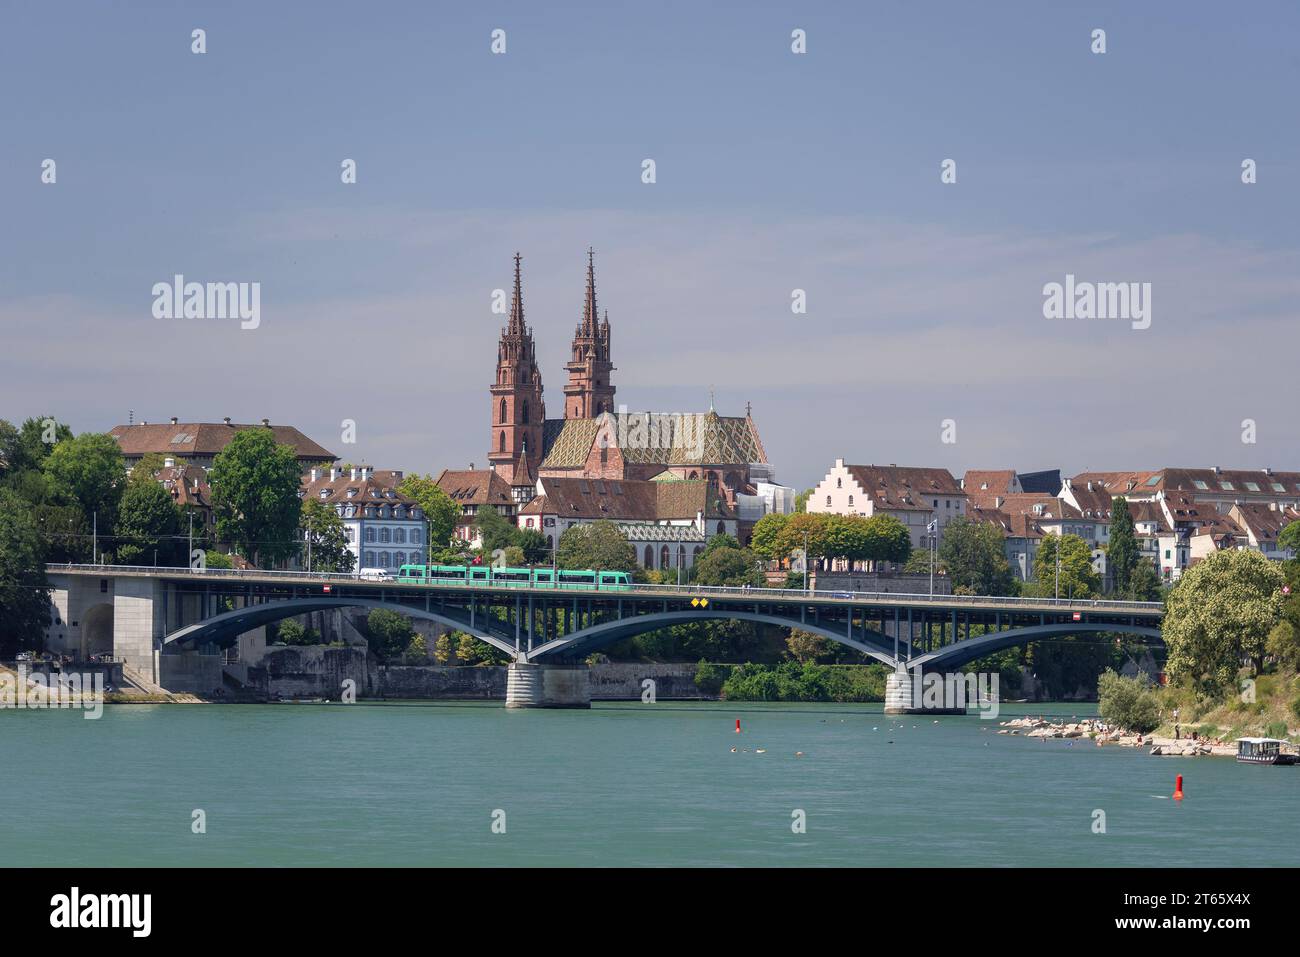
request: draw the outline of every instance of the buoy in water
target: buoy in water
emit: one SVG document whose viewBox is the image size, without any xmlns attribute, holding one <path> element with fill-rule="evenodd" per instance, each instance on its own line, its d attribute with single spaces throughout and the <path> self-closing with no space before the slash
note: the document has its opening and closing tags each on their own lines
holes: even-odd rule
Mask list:
<svg viewBox="0 0 1300 957">
<path fill-rule="evenodd" d="M 735 733 L 741 733 L 741 721 L 737 717 L 735 725 Z"/>
<path fill-rule="evenodd" d="M 1176 776 L 1176 781 L 1175 790 L 1173 796 L 1173 800 L 1183 800 L 1184 796 L 1183 791 L 1183 776 L 1180 774 Z"/>
</svg>

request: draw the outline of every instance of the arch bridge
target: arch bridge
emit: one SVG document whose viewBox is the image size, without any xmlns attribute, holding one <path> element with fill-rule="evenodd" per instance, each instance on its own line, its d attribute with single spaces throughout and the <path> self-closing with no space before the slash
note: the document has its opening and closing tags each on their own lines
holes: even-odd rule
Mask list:
<svg viewBox="0 0 1300 957">
<path fill-rule="evenodd" d="M 549 668 L 570 669 L 593 652 L 626 638 L 667 627 L 706 621 L 737 620 L 804 630 L 851 648 L 896 670 L 939 671 L 956 668 L 996 651 L 1050 637 L 1103 632 L 1127 633 L 1159 640 L 1163 604 L 1140 602 L 790 590 L 636 584 L 624 590 L 513 588 L 498 582 L 451 586 L 358 580 L 355 576 L 251 570 L 80 566 L 48 566 L 64 628 L 77 621 L 75 607 L 112 597 L 114 654 L 140 659 L 141 670 L 153 653 L 228 646 L 250 630 L 296 615 L 337 608 L 388 608 L 473 635 L 508 656 L 523 685 Z"/>
</svg>

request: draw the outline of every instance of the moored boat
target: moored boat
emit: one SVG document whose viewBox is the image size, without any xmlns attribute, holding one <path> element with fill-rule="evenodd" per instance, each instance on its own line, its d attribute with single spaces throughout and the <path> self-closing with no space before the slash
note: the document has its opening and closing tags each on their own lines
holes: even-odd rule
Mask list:
<svg viewBox="0 0 1300 957">
<path fill-rule="evenodd" d="M 1274 765 L 1295 765 L 1298 757 L 1296 753 L 1282 750 L 1283 745 L 1287 743 L 1279 739 L 1250 737 L 1237 739 L 1238 748 L 1237 762 Z"/>
</svg>

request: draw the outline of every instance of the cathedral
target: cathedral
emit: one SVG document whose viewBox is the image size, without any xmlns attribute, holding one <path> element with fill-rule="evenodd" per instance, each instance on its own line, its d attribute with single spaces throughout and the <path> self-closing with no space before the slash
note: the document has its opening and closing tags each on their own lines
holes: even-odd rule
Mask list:
<svg viewBox="0 0 1300 957">
<path fill-rule="evenodd" d="M 725 506 L 735 509 L 773 483 L 772 471 L 751 415 L 724 418 L 711 409 L 706 413 L 666 413 L 632 412 L 616 407 L 609 314 L 598 313 L 593 250 L 588 250 L 585 293 L 566 368 L 562 418 L 547 418 L 532 328 L 525 323 L 520 256 L 515 254 L 514 282 L 508 322 L 501 332 L 495 378 L 491 386 L 491 443 L 488 457 L 492 474 L 511 489 L 514 502 L 520 507 L 540 493 L 539 478 L 623 481 L 694 481 L 707 483 Z"/>
</svg>

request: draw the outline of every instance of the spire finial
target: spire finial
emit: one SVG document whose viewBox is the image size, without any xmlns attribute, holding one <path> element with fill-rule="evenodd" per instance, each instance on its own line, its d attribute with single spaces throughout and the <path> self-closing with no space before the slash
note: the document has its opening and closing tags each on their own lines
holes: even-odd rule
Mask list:
<svg viewBox="0 0 1300 957">
<path fill-rule="evenodd" d="M 596 302 L 594 278 L 594 249 L 590 246 L 588 252 L 589 259 L 586 292 L 584 303 L 582 327 L 585 335 L 594 335 L 596 325 L 599 319 Z"/>
<path fill-rule="evenodd" d="M 514 287 L 509 325 L 512 333 L 521 333 L 525 332 L 522 301 L 521 272 L 521 254 L 517 251 L 514 256 L 515 265 L 514 280 Z"/>
</svg>

